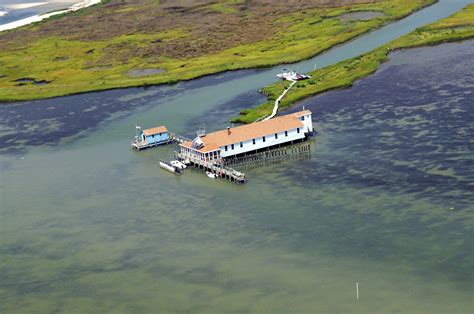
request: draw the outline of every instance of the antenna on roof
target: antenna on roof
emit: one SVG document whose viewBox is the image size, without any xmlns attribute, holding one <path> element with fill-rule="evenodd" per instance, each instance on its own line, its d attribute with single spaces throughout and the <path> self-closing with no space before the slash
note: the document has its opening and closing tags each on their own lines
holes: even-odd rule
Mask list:
<svg viewBox="0 0 474 314">
<path fill-rule="evenodd" d="M 135 123 L 135 133 L 136 133 L 135 137 L 138 138 L 138 130 L 139 130 L 142 128 L 136 124 L 138 123 Z"/>
<path fill-rule="evenodd" d="M 207 135 L 206 134 L 206 133 L 205 122 L 203 128 L 199 129 L 196 131 L 196 135 L 199 137 Z"/>
</svg>

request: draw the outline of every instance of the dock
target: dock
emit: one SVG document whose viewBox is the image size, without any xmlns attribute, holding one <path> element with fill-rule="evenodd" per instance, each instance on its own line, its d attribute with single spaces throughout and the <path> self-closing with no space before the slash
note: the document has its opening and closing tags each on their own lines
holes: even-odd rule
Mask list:
<svg viewBox="0 0 474 314">
<path fill-rule="evenodd" d="M 281 95 L 275 100 L 273 109 L 271 114 L 267 116 L 263 116 L 254 121 L 253 123 L 263 121 L 269 120 L 271 119 L 277 114 L 279 106 L 280 103 L 283 98 L 289 91 L 297 82 L 298 81 L 292 80 L 288 80 L 292 82 L 285 88 L 285 89 Z"/>
<path fill-rule="evenodd" d="M 270 149 L 255 153 L 249 155 L 226 159 L 224 164 L 227 166 L 233 165 L 232 166 L 240 165 L 238 166 L 247 166 L 252 165 L 269 163 L 276 162 L 296 157 L 297 158 L 309 156 L 311 152 L 311 142 L 306 140 L 307 141 L 300 142 L 277 148 Z"/>
<path fill-rule="evenodd" d="M 204 169 L 208 177 L 213 178 L 219 177 L 235 183 L 242 184 L 247 182 L 245 174 L 233 168 L 235 166 L 254 165 L 302 156 L 309 156 L 311 151 L 311 144 L 307 141 L 316 134 L 312 124 L 311 110 L 303 110 L 276 117 L 280 101 L 297 82 L 293 81 L 280 96 L 275 103 L 272 114 L 263 120 L 246 125 L 232 126 L 225 129 L 208 133 L 204 131 L 198 131 L 195 138 L 191 139 L 171 132 L 163 125 L 143 130 L 136 134 L 132 147 L 138 150 L 145 148 L 158 146 L 169 143 L 179 143 L 179 150 L 174 152 L 176 160 L 169 163 L 160 160 L 160 167 L 176 173 L 174 163 L 180 162 L 200 169 Z M 136 126 L 136 130 L 141 130 L 140 126 Z"/>
<path fill-rule="evenodd" d="M 170 132 L 169 135 L 171 140 L 179 144 L 181 144 L 188 141 L 192 141 L 192 140 L 186 137 L 179 135 L 175 133 Z"/>
<path fill-rule="evenodd" d="M 230 167 L 216 161 L 207 161 L 196 158 L 192 155 L 179 152 L 174 153 L 178 159 L 183 161 L 186 165 L 192 165 L 197 168 L 203 169 L 217 174 L 217 176 L 238 184 L 243 184 L 247 182 L 246 178 L 244 173 L 238 171 Z"/>
<path fill-rule="evenodd" d="M 132 141 L 131 145 L 132 149 L 134 149 L 138 151 L 149 148 L 151 148 L 159 146 L 168 144 L 173 143 L 173 140 L 169 139 L 170 140 L 164 140 L 164 141 L 148 143 L 145 141 Z"/>
<path fill-rule="evenodd" d="M 282 99 L 286 94 L 297 82 L 298 81 L 290 81 L 292 82 L 275 101 L 273 110 L 271 115 L 265 118 L 264 119 L 264 120 L 268 120 L 274 117 L 276 114 L 277 113 L 280 102 Z"/>
<path fill-rule="evenodd" d="M 131 142 L 131 147 L 136 150 L 139 151 L 144 149 L 157 147 L 163 145 L 174 143 L 176 143 L 180 144 L 186 141 L 190 141 L 190 139 L 183 136 L 178 135 L 174 133 L 169 132 L 169 136 L 165 139 L 160 141 L 148 142 L 146 140 L 142 140 L 140 141 L 138 136 L 136 136 L 136 139 Z"/>
</svg>

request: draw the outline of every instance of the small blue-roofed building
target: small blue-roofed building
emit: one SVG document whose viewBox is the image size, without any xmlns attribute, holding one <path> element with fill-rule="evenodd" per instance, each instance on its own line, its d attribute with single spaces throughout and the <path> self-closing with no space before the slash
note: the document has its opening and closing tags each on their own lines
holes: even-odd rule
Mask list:
<svg viewBox="0 0 474 314">
<path fill-rule="evenodd" d="M 165 126 L 159 126 L 152 128 L 143 130 L 137 135 L 132 143 L 132 148 L 139 150 L 142 149 L 160 145 L 170 143 L 172 140 L 170 136 L 169 132 Z"/>
</svg>

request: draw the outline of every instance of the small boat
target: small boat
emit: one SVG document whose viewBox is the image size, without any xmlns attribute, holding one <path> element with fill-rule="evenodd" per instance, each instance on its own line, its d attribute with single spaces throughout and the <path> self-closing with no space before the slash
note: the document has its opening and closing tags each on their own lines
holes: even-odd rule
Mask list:
<svg viewBox="0 0 474 314">
<path fill-rule="evenodd" d="M 178 160 L 174 160 L 170 162 L 171 165 L 178 168 L 182 170 L 186 169 L 188 167 L 185 164 Z"/>
<path fill-rule="evenodd" d="M 291 69 L 285 68 L 281 71 L 283 72 L 276 75 L 276 76 L 281 79 L 283 79 L 290 80 L 292 76 L 293 71 L 289 70 Z"/>
<path fill-rule="evenodd" d="M 182 173 L 181 169 L 172 165 L 172 164 L 165 162 L 167 161 L 160 160 L 159 163 L 160 167 L 171 172 L 176 174 L 179 175 Z"/>
<path fill-rule="evenodd" d="M 217 178 L 217 175 L 214 173 L 207 171 L 206 172 L 207 177 L 214 179 Z"/>
<path fill-rule="evenodd" d="M 311 76 L 304 74 L 299 73 L 295 73 L 294 77 L 292 78 L 297 81 L 299 80 L 302 80 L 311 78 Z"/>
<path fill-rule="evenodd" d="M 284 79 L 290 81 L 296 81 L 301 80 L 308 79 L 311 77 L 310 76 L 305 74 L 301 74 L 290 69 L 286 68 L 281 71 L 283 72 L 276 75 L 279 78 Z"/>
</svg>

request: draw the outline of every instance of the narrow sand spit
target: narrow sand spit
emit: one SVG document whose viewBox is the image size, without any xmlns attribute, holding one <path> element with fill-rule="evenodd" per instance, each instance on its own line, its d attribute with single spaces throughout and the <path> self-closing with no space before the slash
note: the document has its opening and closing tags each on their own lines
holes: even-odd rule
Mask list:
<svg viewBox="0 0 474 314">
<path fill-rule="evenodd" d="M 0 25 L 0 31 L 3 31 L 16 28 L 22 26 L 37 22 L 55 15 L 61 14 L 69 12 L 73 12 L 101 2 L 101 0 L 85 0 L 85 1 L 73 5 L 67 9 L 39 15 L 36 15 L 6 24 Z M 38 5 L 38 3 L 35 4 Z"/>
<path fill-rule="evenodd" d="M 16 4 L 6 5 L 5 7 L 9 9 L 14 9 L 14 10 L 31 8 L 34 7 L 44 5 L 49 3 L 47 2 L 35 2 L 33 3 L 26 3 Z"/>
</svg>

